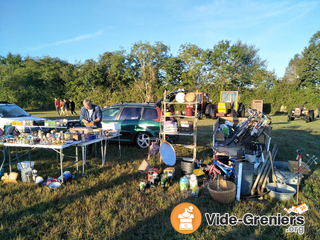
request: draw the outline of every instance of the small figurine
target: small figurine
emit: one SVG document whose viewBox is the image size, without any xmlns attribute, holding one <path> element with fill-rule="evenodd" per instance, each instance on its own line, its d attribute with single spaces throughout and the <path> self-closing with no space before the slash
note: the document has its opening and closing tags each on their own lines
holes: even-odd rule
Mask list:
<svg viewBox="0 0 320 240">
<path fill-rule="evenodd" d="M 140 191 L 145 191 L 145 190 L 147 187 L 148 186 L 146 182 L 140 182 L 138 189 Z"/>
<path fill-rule="evenodd" d="M 149 182 L 152 178 L 154 173 L 155 173 L 159 174 L 159 170 L 156 168 L 150 168 L 148 172 L 148 180 Z"/>
<path fill-rule="evenodd" d="M 148 184 L 150 187 L 154 187 L 161 184 L 161 180 L 159 174 L 155 172 L 156 173 L 153 173 L 152 177 L 148 183 Z"/>
<path fill-rule="evenodd" d="M 172 184 L 172 179 L 170 175 L 169 177 L 169 174 L 165 172 L 164 172 L 161 177 L 161 185 L 163 188 L 167 188 L 171 185 L 169 184 Z"/>
</svg>

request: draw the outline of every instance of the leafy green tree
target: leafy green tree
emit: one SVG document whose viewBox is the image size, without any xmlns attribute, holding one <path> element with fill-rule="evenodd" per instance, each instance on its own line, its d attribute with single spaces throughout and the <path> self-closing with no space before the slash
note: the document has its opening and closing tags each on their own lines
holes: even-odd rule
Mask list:
<svg viewBox="0 0 320 240">
<path fill-rule="evenodd" d="M 183 86 L 182 73 L 183 73 L 184 65 L 182 60 L 178 57 L 172 57 L 168 58 L 164 65 L 163 70 L 165 71 L 165 75 L 163 79 L 162 78 L 162 83 L 169 89 L 174 88 L 178 88 Z"/>
<path fill-rule="evenodd" d="M 113 94 L 119 95 L 124 89 L 129 88 L 130 83 L 133 82 L 133 79 L 129 77 L 128 68 L 129 70 L 127 58 L 124 49 L 120 51 L 112 52 L 107 52 L 99 56 L 98 64 L 101 71 L 103 80 L 101 84 L 103 87 L 105 92 L 104 101 L 107 105 L 114 103 L 113 101 L 120 102 L 112 98 Z"/>
<path fill-rule="evenodd" d="M 17 97 L 15 89 L 17 78 L 15 75 L 15 71 L 23 66 L 24 61 L 23 60 L 20 54 L 14 55 L 12 53 L 8 53 L 6 57 L 0 56 L 0 87 L 1 85 L 0 94 L 0 100 L 3 101 L 7 101 L 12 103 L 16 103 L 17 101 Z"/>
<path fill-rule="evenodd" d="M 259 85 L 261 80 L 265 81 L 261 77 L 261 73 L 266 70 L 266 62 L 261 60 L 258 54 L 258 50 L 253 46 L 249 46 L 246 44 L 244 44 L 239 41 L 232 45 L 231 46 L 231 42 L 226 40 L 227 41 L 221 41 L 216 45 L 213 48 L 208 54 L 208 61 L 211 78 L 208 80 L 213 84 L 215 84 L 216 88 L 222 90 L 233 90 L 245 88 L 250 88 L 255 87 Z M 257 73 L 260 77 L 255 76 Z"/>
<path fill-rule="evenodd" d="M 154 46 L 148 42 L 144 43 L 140 42 L 134 44 L 128 57 L 129 65 L 130 69 L 129 70 L 130 77 L 134 80 L 134 84 L 132 85 L 135 95 L 139 97 L 140 101 L 145 102 L 156 101 L 156 89 L 159 85 L 164 77 L 164 70 L 163 72 L 164 65 L 169 57 L 169 52 L 170 48 L 166 45 L 161 42 L 155 42 Z"/>
<path fill-rule="evenodd" d="M 320 31 L 319 31 L 313 35 L 309 42 L 309 46 L 305 48 L 300 59 L 299 64 L 298 73 L 300 86 L 310 88 L 310 89 L 317 88 L 319 89 L 320 77 Z"/>
<path fill-rule="evenodd" d="M 181 76 L 182 82 L 182 86 L 186 88 L 192 88 L 188 90 L 194 90 L 204 85 L 205 77 L 206 74 L 205 61 L 203 53 L 203 49 L 202 49 L 195 45 L 188 43 L 190 44 L 185 44 L 180 46 L 179 53 L 179 58 L 182 60 L 184 68 L 182 73 Z"/>
<path fill-rule="evenodd" d="M 285 76 L 284 74 L 283 81 L 285 81 L 291 83 L 296 83 L 298 80 L 299 82 L 298 73 L 299 70 L 298 70 L 300 63 L 299 65 L 300 60 L 300 56 L 299 54 L 295 54 L 294 58 L 290 60 L 287 68 L 286 69 Z"/>
</svg>

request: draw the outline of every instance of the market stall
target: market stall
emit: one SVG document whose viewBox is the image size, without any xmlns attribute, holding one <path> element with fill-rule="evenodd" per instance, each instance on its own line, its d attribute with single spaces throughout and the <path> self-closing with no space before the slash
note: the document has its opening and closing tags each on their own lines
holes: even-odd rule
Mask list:
<svg viewBox="0 0 320 240">
<path fill-rule="evenodd" d="M 34 149 L 51 149 L 57 153 L 57 157 L 60 163 L 62 177 L 64 169 L 76 164 L 77 170 L 77 174 L 79 174 L 79 162 L 78 147 L 81 147 L 82 151 L 82 175 L 84 175 L 84 166 L 86 163 L 86 147 L 94 145 L 101 144 L 101 155 L 102 165 L 105 165 L 107 143 L 109 139 L 118 138 L 119 148 L 119 156 L 121 156 L 120 138 L 121 134 L 118 132 L 113 132 L 109 130 L 95 129 L 92 127 L 74 127 L 69 129 L 64 132 L 56 129 L 58 125 L 62 121 L 57 121 L 54 124 L 52 120 L 47 127 L 53 129 L 46 133 L 43 131 L 32 131 L 29 133 L 24 133 L 12 135 L 4 135 L 0 137 L 0 143 L 3 147 L 3 160 L 1 167 L 4 165 L 6 158 L 6 149 L 9 162 L 8 163 L 11 173 L 12 169 L 12 163 L 20 163 L 23 156 L 28 155 L 29 167 L 31 166 L 31 151 Z M 71 147 L 71 146 L 75 147 L 75 156 L 69 156 L 64 154 L 64 149 Z M 67 166 L 63 166 L 63 162 L 66 157 L 75 159 L 76 160 Z M 22 148 L 27 149 L 27 152 L 19 155 L 17 150 Z M 15 154 L 12 150 L 13 146 L 15 149 Z M 11 157 L 13 153 L 16 157 Z M 96 156 L 97 154 L 97 146 L 96 149 Z M 66 128 L 66 126 L 60 126 Z"/>
</svg>

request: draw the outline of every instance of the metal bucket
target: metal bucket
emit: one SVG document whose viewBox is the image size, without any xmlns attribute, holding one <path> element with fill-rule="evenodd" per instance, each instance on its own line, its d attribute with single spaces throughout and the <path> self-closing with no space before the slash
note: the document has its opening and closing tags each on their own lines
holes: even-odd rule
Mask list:
<svg viewBox="0 0 320 240">
<path fill-rule="evenodd" d="M 269 191 L 269 195 L 271 198 L 275 198 L 282 201 L 286 201 L 291 199 L 294 195 L 296 192 L 296 191 L 293 187 L 286 185 L 284 185 L 279 183 L 278 182 L 276 187 L 275 188 L 274 183 L 270 183 L 266 185 L 266 187 L 270 192 Z"/>
<path fill-rule="evenodd" d="M 193 105 L 189 104 L 187 105 L 186 106 L 186 116 L 192 116 L 193 114 Z"/>
<path fill-rule="evenodd" d="M 193 173 L 194 167 L 194 163 L 192 159 L 190 160 L 185 159 L 181 160 L 181 170 L 183 175 L 189 175 Z"/>
</svg>

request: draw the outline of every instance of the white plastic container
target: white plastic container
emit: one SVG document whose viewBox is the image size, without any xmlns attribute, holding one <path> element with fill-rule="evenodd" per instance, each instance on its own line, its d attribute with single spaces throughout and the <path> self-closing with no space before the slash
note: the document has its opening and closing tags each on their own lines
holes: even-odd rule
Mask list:
<svg viewBox="0 0 320 240">
<path fill-rule="evenodd" d="M 17 168 L 20 172 L 22 167 L 22 169 L 30 168 L 29 167 L 29 161 L 23 161 L 19 163 L 17 163 Z M 35 168 L 34 167 L 34 161 L 31 161 L 31 169 Z"/>
<path fill-rule="evenodd" d="M 189 185 L 191 190 L 193 190 L 195 186 L 198 186 L 198 182 L 197 177 L 195 174 L 193 174 L 190 176 Z"/>
</svg>

